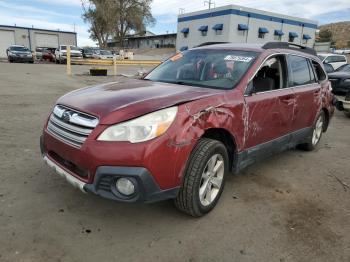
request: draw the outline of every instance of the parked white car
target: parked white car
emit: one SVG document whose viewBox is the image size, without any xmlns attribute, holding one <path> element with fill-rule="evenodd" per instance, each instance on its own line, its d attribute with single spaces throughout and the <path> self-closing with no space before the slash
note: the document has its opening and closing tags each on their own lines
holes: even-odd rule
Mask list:
<svg viewBox="0 0 350 262">
<path fill-rule="evenodd" d="M 94 57 L 92 58 L 99 59 L 107 59 L 111 60 L 111 59 L 113 60 L 114 58 L 119 59 L 119 55 L 114 55 L 111 51 L 107 50 L 96 50 L 92 56 Z"/>
<path fill-rule="evenodd" d="M 348 63 L 347 60 L 346 56 L 344 55 L 329 53 L 319 53 L 318 56 L 321 60 L 324 63 L 332 65 L 334 70 L 335 70 L 342 66 L 343 65 Z"/>
<path fill-rule="evenodd" d="M 350 54 L 350 49 L 337 49 L 339 50 L 335 50 L 334 53 L 338 54 L 342 54 L 347 55 L 345 54 Z"/>
<path fill-rule="evenodd" d="M 62 63 L 66 63 L 67 57 L 67 45 L 60 45 L 55 51 L 55 61 L 57 64 Z M 70 48 L 71 58 L 83 58 L 80 48 L 71 45 Z"/>
</svg>

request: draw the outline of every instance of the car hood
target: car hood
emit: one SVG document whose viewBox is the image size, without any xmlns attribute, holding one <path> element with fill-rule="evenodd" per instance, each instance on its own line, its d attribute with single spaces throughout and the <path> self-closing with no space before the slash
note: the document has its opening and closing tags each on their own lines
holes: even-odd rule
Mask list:
<svg viewBox="0 0 350 262">
<path fill-rule="evenodd" d="M 183 103 L 211 96 L 225 92 L 224 90 L 220 90 L 205 88 L 182 85 L 162 83 L 143 80 L 128 79 L 124 81 L 109 83 L 77 90 L 69 93 L 60 98 L 56 103 L 65 105 L 74 109 L 100 117 L 100 124 L 111 124 L 133 118 L 151 112 Z"/>
<path fill-rule="evenodd" d="M 334 73 L 329 73 L 328 76 L 330 78 L 350 78 L 350 73 L 348 72 L 332 72 Z"/>
<path fill-rule="evenodd" d="M 27 55 L 31 54 L 31 52 L 25 51 L 10 51 L 11 53 L 21 55 Z"/>
</svg>

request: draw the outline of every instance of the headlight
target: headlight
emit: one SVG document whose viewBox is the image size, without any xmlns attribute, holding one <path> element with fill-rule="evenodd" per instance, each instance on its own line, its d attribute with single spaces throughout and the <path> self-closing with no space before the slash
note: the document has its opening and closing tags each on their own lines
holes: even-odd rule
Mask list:
<svg viewBox="0 0 350 262">
<path fill-rule="evenodd" d="M 179 107 L 172 107 L 166 109 L 160 110 L 129 121 L 112 126 L 108 128 L 99 136 L 97 140 L 102 141 L 128 141 L 132 143 L 144 142 L 160 136 L 165 133 L 175 119 Z"/>
</svg>

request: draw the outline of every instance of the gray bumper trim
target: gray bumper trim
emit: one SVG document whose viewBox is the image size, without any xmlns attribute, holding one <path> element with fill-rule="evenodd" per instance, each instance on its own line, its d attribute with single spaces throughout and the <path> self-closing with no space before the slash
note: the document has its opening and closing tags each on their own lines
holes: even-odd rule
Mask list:
<svg viewBox="0 0 350 262">
<path fill-rule="evenodd" d="M 69 173 L 67 172 L 58 165 L 51 160 L 46 156 L 44 156 L 43 159 L 46 164 L 54 170 L 57 174 L 66 179 L 66 181 L 72 185 L 74 187 L 79 189 L 84 193 L 86 193 L 86 191 L 84 188 L 84 187 L 86 184 L 73 176 Z"/>
</svg>

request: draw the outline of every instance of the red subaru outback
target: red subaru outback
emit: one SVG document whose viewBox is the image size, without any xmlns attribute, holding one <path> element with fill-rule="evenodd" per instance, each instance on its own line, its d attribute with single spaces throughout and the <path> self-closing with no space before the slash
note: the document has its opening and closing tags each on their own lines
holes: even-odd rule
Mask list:
<svg viewBox="0 0 350 262">
<path fill-rule="evenodd" d="M 283 43 L 268 43 L 264 45 L 227 44 L 205 45 L 177 54 L 158 66 L 141 80 L 129 79 L 74 91 L 65 95 L 58 100 L 44 127 L 41 144 L 44 161 L 69 182 L 83 191 L 92 193 L 108 199 L 125 202 L 152 202 L 175 198 L 175 205 L 181 210 L 193 216 L 201 216 L 212 210 L 217 203 L 223 190 L 227 174 L 238 172 L 247 166 L 271 155 L 297 146 L 306 150 L 313 150 L 326 130 L 334 110 L 330 85 L 321 62 L 312 49 Z"/>
</svg>

